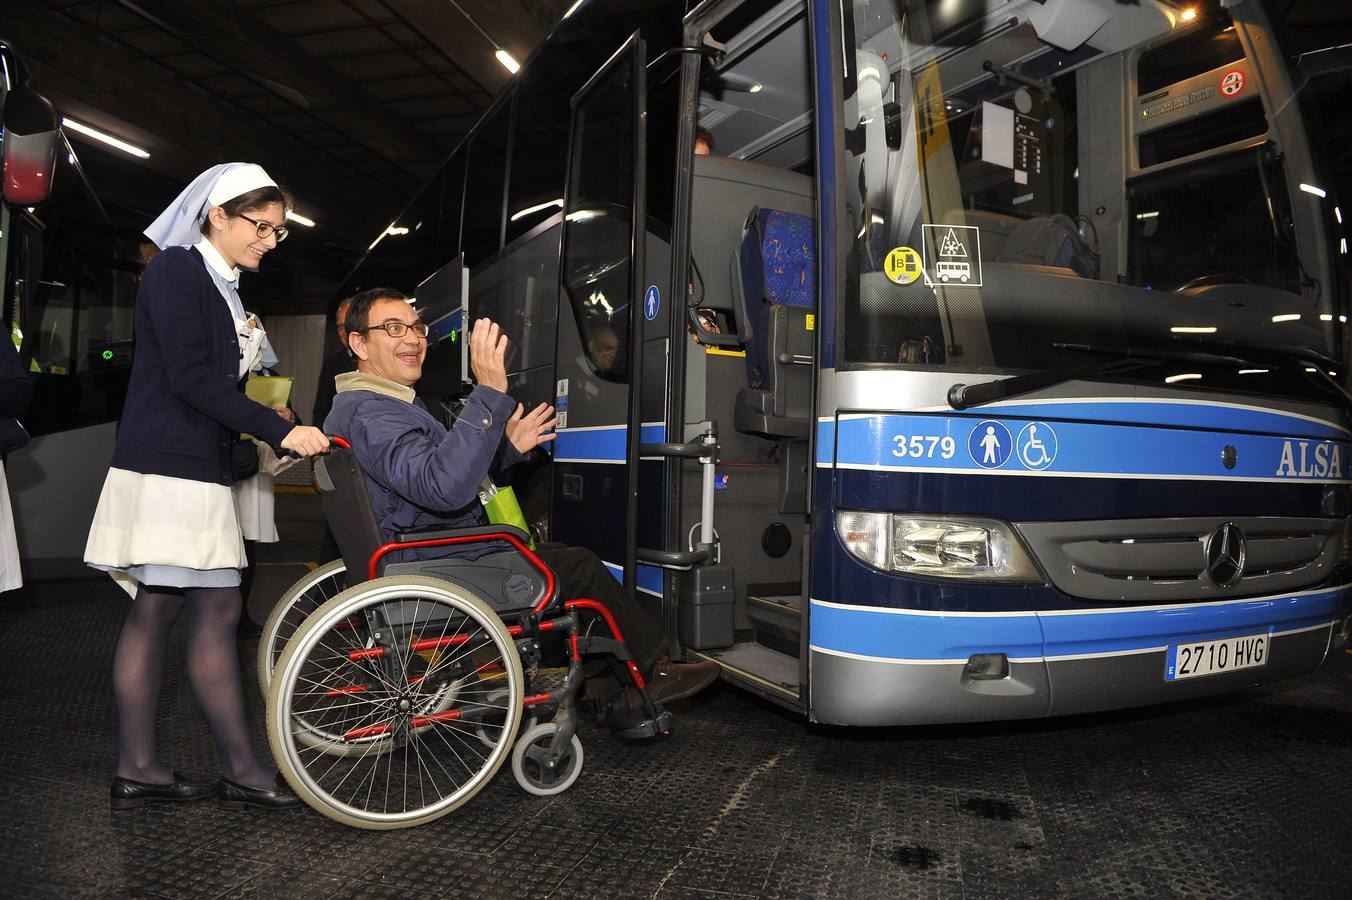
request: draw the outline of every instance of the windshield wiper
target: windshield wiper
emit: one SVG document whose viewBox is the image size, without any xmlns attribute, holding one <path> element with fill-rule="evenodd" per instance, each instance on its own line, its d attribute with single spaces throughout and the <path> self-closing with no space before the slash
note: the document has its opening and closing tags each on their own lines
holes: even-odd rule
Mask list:
<svg viewBox="0 0 1352 900">
<path fill-rule="evenodd" d="M 1021 395 L 1083 378 L 1102 377 L 1157 366 L 1168 360 L 1243 366 L 1248 360 L 1205 351 L 1103 346 L 1099 345 L 1053 342 L 1051 348 L 1112 356 L 1113 360 L 1090 367 L 1058 372 L 1036 372 L 972 385 L 954 384 L 946 397 L 951 408 L 961 410 Z"/>
</svg>

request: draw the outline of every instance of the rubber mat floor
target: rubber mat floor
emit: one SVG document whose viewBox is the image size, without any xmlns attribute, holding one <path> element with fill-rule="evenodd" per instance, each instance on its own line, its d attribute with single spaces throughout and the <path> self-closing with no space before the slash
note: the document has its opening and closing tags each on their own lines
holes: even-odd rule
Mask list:
<svg viewBox="0 0 1352 900">
<path fill-rule="evenodd" d="M 224 811 L 206 803 L 109 813 L 107 791 L 116 758 L 109 662 L 128 600 L 107 581 L 36 584 L 0 598 L 0 672 L 8 699 L 0 708 L 0 736 L 8 759 L 0 801 L 0 895 L 27 898 L 123 897 L 788 898 L 849 897 L 1348 897 L 1352 889 L 1352 655 L 1306 678 L 1207 701 L 1046 722 L 882 731 L 819 729 L 732 688 L 717 688 L 675 707 L 678 728 L 669 739 L 649 745 L 626 745 L 584 724 L 585 770 L 570 792 L 549 800 L 525 795 L 505 769 L 469 806 L 422 828 L 392 832 L 349 830 L 306 809 L 268 814 Z M 162 709 L 161 738 L 166 760 L 183 771 L 215 776 L 213 744 L 184 682 L 181 633 L 175 637 Z M 244 666 L 258 745 L 265 746 L 253 663 Z"/>
</svg>

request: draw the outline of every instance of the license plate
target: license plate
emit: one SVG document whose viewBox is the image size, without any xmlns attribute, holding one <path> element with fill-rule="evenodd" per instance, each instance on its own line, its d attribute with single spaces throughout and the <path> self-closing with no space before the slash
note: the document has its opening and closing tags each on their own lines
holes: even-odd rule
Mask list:
<svg viewBox="0 0 1352 900">
<path fill-rule="evenodd" d="M 1265 666 L 1267 660 L 1269 635 L 1260 634 L 1187 644 L 1171 645 L 1168 650 L 1165 680 L 1176 680 L 1224 673 L 1238 670 Z"/>
</svg>

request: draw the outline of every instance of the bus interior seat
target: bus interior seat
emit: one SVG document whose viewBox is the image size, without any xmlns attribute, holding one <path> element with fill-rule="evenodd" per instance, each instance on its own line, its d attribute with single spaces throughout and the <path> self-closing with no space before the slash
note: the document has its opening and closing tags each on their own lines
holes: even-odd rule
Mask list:
<svg viewBox="0 0 1352 900">
<path fill-rule="evenodd" d="M 1006 242 L 1024 222 L 1024 218 L 1004 213 L 978 209 L 959 209 L 949 211 L 941 221 L 949 223 L 961 223 L 978 228 L 980 233 L 980 258 L 984 261 L 992 261 L 997 259 Z"/>
<path fill-rule="evenodd" d="M 734 408 L 734 424 L 737 430 L 777 440 L 779 471 L 778 508 L 783 513 L 805 513 L 807 508 L 806 485 L 807 443 L 810 423 L 815 332 L 812 321 L 816 310 L 815 222 L 809 216 L 777 210 L 756 209 L 749 215 L 741 246 L 733 255 L 733 276 L 740 279 L 740 290 L 735 292 L 749 328 L 746 343 L 748 386 L 737 391 Z"/>
<path fill-rule="evenodd" d="M 783 513 L 806 510 L 805 470 L 811 396 L 811 362 L 814 355 L 814 333 L 807 331 L 808 318 L 815 311 L 815 190 L 810 176 L 749 161 L 713 156 L 699 156 L 694 159 L 692 257 L 702 276 L 704 291 L 700 306 L 729 314 L 737 339 L 747 354 L 749 382 L 734 396 L 733 417 L 736 431 L 777 442 L 780 471 L 779 507 Z M 750 233 L 765 232 L 758 220 L 773 213 L 792 223 L 792 234 L 806 235 L 806 253 L 813 265 L 805 269 L 801 237 L 796 268 L 800 288 L 791 293 L 793 303 L 765 303 L 766 271 L 779 296 L 781 275 L 771 271 L 776 259 L 766 260 Z M 760 273 L 748 294 L 744 270 L 747 266 Z M 744 260 L 743 243 L 755 258 Z M 782 274 L 792 280 L 792 266 Z M 746 227 L 753 214 L 755 228 Z"/>
<path fill-rule="evenodd" d="M 811 367 L 814 332 L 808 328 L 816 306 L 814 223 L 810 217 L 778 210 L 756 209 L 748 216 L 741 246 L 734 254 L 732 277 L 740 282 L 734 294 L 743 315 L 748 387 L 739 391 L 736 409 L 737 429 L 779 437 L 806 438 L 811 398 Z"/>
<path fill-rule="evenodd" d="M 1048 266 L 1068 270 L 1081 277 L 1098 279 L 1102 251 L 1095 239 L 1080 232 L 1075 221 L 1065 214 L 1059 213 L 1049 216 L 1039 216 L 1023 221 L 1003 243 L 994 260 L 1000 262 L 1023 263 Z"/>
</svg>

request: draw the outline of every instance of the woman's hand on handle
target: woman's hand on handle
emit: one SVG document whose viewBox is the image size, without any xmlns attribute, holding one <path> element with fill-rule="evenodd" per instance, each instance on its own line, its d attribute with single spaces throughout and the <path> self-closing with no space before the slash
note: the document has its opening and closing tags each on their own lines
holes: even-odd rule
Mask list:
<svg viewBox="0 0 1352 900">
<path fill-rule="evenodd" d="M 308 457 L 325 452 L 329 447 L 329 440 L 320 429 L 309 426 L 297 426 L 291 430 L 281 442 L 282 448 L 302 457 Z"/>
</svg>

